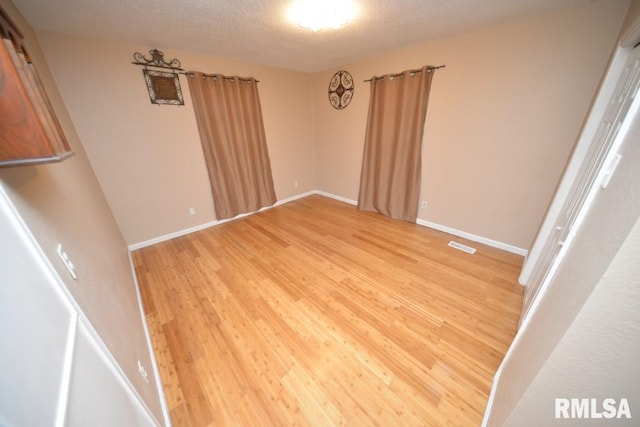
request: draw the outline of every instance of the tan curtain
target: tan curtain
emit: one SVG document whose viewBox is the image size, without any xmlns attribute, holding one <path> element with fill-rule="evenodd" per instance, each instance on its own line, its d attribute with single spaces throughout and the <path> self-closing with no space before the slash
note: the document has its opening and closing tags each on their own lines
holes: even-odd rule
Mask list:
<svg viewBox="0 0 640 427">
<path fill-rule="evenodd" d="M 244 79 L 190 72 L 187 75 L 213 195 L 216 219 L 230 218 L 239 214 L 256 211 L 263 207 L 273 205 L 276 201 L 256 80 L 252 78 Z"/>
<path fill-rule="evenodd" d="M 376 211 L 392 218 L 415 222 L 417 218 L 420 188 L 421 170 L 421 150 L 424 126 L 429 94 L 433 73 L 432 67 L 424 67 L 418 71 L 406 71 L 400 74 L 383 76 L 371 80 L 369 112 L 367 124 L 358 205 L 361 210 Z"/>
</svg>

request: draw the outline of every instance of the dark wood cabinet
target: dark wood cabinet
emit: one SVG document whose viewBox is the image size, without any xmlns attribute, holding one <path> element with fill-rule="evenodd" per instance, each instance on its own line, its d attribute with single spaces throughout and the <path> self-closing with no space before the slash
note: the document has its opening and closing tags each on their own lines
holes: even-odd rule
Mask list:
<svg viewBox="0 0 640 427">
<path fill-rule="evenodd" d="M 0 166 L 9 166 L 60 161 L 72 155 L 70 148 L 48 99 L 43 86 L 24 46 L 22 35 L 4 12 L 0 8 L 0 33 L 1 37 L 0 50 Z"/>
</svg>

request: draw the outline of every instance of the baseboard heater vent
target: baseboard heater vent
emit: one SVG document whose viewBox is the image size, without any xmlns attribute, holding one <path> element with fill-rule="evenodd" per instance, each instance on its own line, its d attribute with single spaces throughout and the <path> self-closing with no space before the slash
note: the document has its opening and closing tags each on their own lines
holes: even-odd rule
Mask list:
<svg viewBox="0 0 640 427">
<path fill-rule="evenodd" d="M 449 241 L 448 246 L 462 251 L 470 254 L 474 254 L 476 251 L 476 249 L 471 247 L 454 241 Z"/>
</svg>

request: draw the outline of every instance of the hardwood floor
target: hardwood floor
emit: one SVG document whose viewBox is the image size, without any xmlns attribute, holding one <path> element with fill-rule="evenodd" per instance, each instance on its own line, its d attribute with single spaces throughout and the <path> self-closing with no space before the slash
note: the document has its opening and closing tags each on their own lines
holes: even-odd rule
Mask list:
<svg viewBox="0 0 640 427">
<path fill-rule="evenodd" d="M 520 257 L 407 222 L 392 221 L 379 214 L 360 212 L 353 206 L 319 196 L 311 196 L 254 215 L 136 251 L 133 255 L 152 339 L 174 426 L 369 426 L 438 426 L 442 425 L 475 426 L 481 422 L 493 376 L 515 334 L 523 291 L 516 281 L 523 261 Z M 472 256 L 446 246 L 452 239 L 478 248 Z"/>
</svg>

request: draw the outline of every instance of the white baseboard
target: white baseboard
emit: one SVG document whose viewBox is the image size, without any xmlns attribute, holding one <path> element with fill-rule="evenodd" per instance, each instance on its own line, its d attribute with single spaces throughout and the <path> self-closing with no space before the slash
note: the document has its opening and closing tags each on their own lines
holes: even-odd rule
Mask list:
<svg viewBox="0 0 640 427">
<path fill-rule="evenodd" d="M 417 224 L 424 226 L 472 241 L 476 242 L 522 256 L 526 256 L 528 251 L 525 249 L 477 235 L 462 231 L 438 224 L 420 219 L 418 219 Z"/>
<path fill-rule="evenodd" d="M 346 203 L 356 206 L 357 206 L 357 200 L 350 199 L 339 196 L 333 194 L 318 190 L 314 191 L 314 194 L 322 195 L 322 196 L 330 198 Z"/>
<path fill-rule="evenodd" d="M 188 234 L 211 227 L 217 225 L 222 222 L 216 220 L 185 229 L 174 232 L 160 236 L 147 240 L 140 242 L 135 243 L 128 245 L 128 249 L 132 251 L 159 243 Z"/>
<path fill-rule="evenodd" d="M 282 200 L 277 201 L 272 207 L 274 207 L 279 206 L 299 199 L 318 193 L 314 190 L 298 194 Z"/>
<path fill-rule="evenodd" d="M 480 243 L 522 256 L 526 256 L 528 250 L 484 237 L 476 235 L 431 222 L 419 219 L 415 222 L 420 225 L 424 226 L 456 236 Z M 317 190 L 313 193 L 320 195 L 344 202 L 353 205 L 357 205 L 357 200 L 353 200 L 322 191 Z"/>
<path fill-rule="evenodd" d="M 172 426 L 168 404 L 154 349 L 149 330 L 143 305 L 141 292 L 130 249 L 128 254 L 128 258 L 132 276 L 134 282 L 136 293 L 137 302 L 147 346 L 158 393 L 165 427 L 170 427 Z"/>
<path fill-rule="evenodd" d="M 177 231 L 140 242 L 135 243 L 128 245 L 128 249 L 132 251 L 156 244 L 208 228 L 215 226 L 250 215 L 282 205 L 298 199 L 303 198 L 316 193 L 315 191 L 311 191 L 303 193 L 288 198 L 277 201 L 274 205 L 262 208 L 258 211 L 238 215 L 232 218 L 220 220 L 215 220 Z"/>
<path fill-rule="evenodd" d="M 508 244 L 438 224 L 420 219 L 418 219 L 417 224 L 460 237 L 522 256 L 527 256 L 527 250 Z M 141 242 L 129 245 L 129 250 L 131 251 L 195 232 L 233 220 L 257 213 L 256 212 L 242 214 L 230 219 L 212 221 Z M 308 191 L 282 200 L 277 201 L 274 205 L 260 209 L 258 212 L 266 210 L 315 194 L 334 199 L 355 206 L 357 205 L 357 200 L 350 199 L 330 193 L 318 190 Z"/>
</svg>

